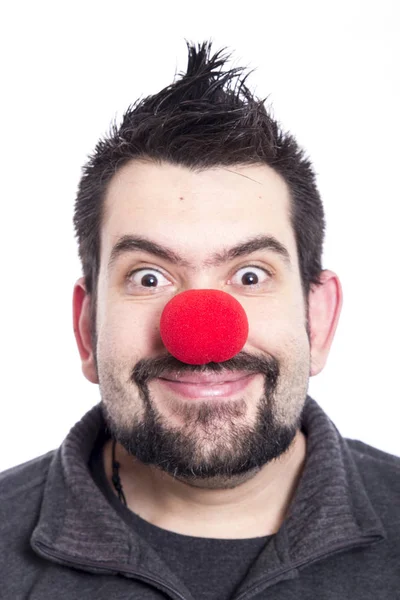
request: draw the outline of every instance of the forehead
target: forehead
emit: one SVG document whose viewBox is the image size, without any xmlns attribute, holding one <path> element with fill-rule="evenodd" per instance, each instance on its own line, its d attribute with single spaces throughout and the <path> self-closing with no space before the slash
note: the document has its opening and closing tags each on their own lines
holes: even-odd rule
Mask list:
<svg viewBox="0 0 400 600">
<path fill-rule="evenodd" d="M 110 256 L 114 245 L 123 237 L 131 235 L 142 236 L 169 247 L 195 261 L 202 256 L 206 258 L 208 252 L 232 245 L 244 239 L 261 235 L 272 235 L 287 248 L 291 257 L 296 258 L 294 234 L 290 222 L 290 197 L 286 183 L 274 170 L 264 165 L 218 167 L 201 171 L 193 171 L 183 167 L 167 163 L 157 164 L 152 162 L 132 161 L 115 174 L 109 185 L 105 199 L 101 235 L 101 263 Z"/>
</svg>

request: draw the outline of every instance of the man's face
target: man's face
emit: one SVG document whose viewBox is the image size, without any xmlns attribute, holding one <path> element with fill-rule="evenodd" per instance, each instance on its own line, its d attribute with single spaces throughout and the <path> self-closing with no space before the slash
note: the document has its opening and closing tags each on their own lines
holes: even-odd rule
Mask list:
<svg viewBox="0 0 400 600">
<path fill-rule="evenodd" d="M 113 436 L 132 454 L 141 460 L 194 485 L 232 487 L 287 451 L 296 435 L 307 391 L 310 368 L 310 350 L 306 327 L 306 310 L 303 296 L 295 241 L 289 218 L 289 194 L 285 182 L 268 166 L 243 166 L 221 167 L 196 173 L 182 167 L 133 161 L 115 174 L 107 193 L 101 235 L 101 264 L 98 287 L 96 359 L 103 409 Z M 248 317 L 249 333 L 246 344 L 238 355 L 225 363 L 199 366 L 182 364 L 168 353 L 160 338 L 160 317 L 167 302 L 177 294 L 188 289 L 218 289 L 232 295 L 241 303 Z M 221 371 L 226 366 L 232 371 L 252 373 L 245 388 L 226 397 L 188 398 L 168 388 L 159 376 L 165 367 L 169 375 L 181 376 L 186 373 Z M 254 249 L 216 261 L 214 256 L 253 239 L 271 236 L 288 251 L 286 256 L 272 247 Z M 126 236 L 147 240 L 173 253 L 175 258 L 138 247 L 137 239 L 116 252 L 117 244 Z"/>
</svg>

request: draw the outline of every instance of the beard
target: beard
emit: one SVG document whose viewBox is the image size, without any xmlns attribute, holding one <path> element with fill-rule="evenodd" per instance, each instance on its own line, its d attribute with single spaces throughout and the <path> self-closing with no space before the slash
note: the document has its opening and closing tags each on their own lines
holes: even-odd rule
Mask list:
<svg viewBox="0 0 400 600">
<path fill-rule="evenodd" d="M 98 364 L 102 409 L 106 425 L 112 438 L 131 455 L 143 463 L 155 467 L 192 486 L 223 489 L 237 486 L 250 478 L 265 465 L 282 456 L 288 451 L 301 424 L 301 414 L 307 394 L 308 380 L 308 361 L 302 356 L 282 379 L 279 363 L 274 357 L 241 352 L 230 360 L 222 363 L 209 363 L 205 365 L 189 365 L 181 362 L 170 355 L 154 359 L 140 359 L 131 371 L 128 381 L 124 380 L 121 365 L 107 359 Z M 256 415 L 251 425 L 246 420 L 249 400 L 244 399 L 217 401 L 213 399 L 187 401 L 170 397 L 167 403 L 168 409 L 175 415 L 179 416 L 180 425 L 172 424 L 158 408 L 149 386 L 152 380 L 162 375 L 163 371 L 174 372 L 178 378 L 185 373 L 205 373 L 231 371 L 246 371 L 250 374 L 262 374 L 264 381 L 263 392 L 257 403 Z"/>
</svg>

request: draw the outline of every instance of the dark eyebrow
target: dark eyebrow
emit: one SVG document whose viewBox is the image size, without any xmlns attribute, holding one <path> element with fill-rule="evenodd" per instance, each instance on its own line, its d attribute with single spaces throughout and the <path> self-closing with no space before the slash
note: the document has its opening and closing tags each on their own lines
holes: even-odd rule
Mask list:
<svg viewBox="0 0 400 600">
<path fill-rule="evenodd" d="M 259 235 L 242 242 L 234 246 L 215 253 L 209 258 L 205 260 L 201 266 L 206 267 L 218 266 L 239 257 L 248 255 L 259 250 L 270 250 L 282 258 L 287 267 L 291 268 L 290 256 L 286 247 L 273 236 L 267 235 Z M 149 239 L 140 236 L 124 235 L 117 242 L 112 249 L 108 265 L 109 270 L 120 256 L 127 253 L 142 251 L 152 254 L 173 264 L 195 270 L 199 269 L 178 255 L 176 252 Z"/>
</svg>

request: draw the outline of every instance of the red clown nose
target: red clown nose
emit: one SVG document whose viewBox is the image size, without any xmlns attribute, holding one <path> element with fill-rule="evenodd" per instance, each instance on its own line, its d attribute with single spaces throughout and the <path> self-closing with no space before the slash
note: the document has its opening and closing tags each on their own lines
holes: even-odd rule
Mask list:
<svg viewBox="0 0 400 600">
<path fill-rule="evenodd" d="M 220 362 L 227 361 L 238 353 L 243 347 L 247 339 L 249 328 L 246 314 L 240 303 L 233 297 L 227 293 L 218 290 L 208 289 L 185 291 L 172 298 L 165 307 L 162 314 L 160 324 L 160 332 L 163 343 L 169 352 L 176 358 L 185 363 L 200 365 L 212 362 Z"/>
</svg>

